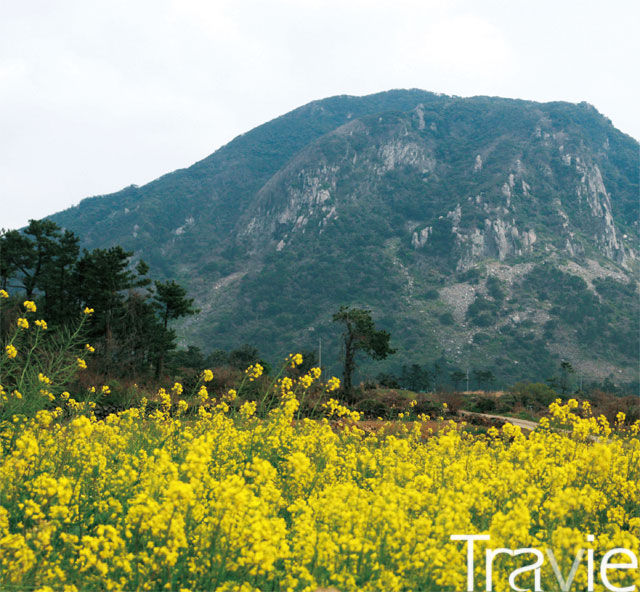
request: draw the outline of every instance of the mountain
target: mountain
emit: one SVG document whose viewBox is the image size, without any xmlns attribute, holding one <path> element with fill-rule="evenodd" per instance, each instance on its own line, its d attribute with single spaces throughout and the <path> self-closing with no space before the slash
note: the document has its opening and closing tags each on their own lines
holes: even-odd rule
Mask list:
<svg viewBox="0 0 640 592">
<path fill-rule="evenodd" d="M 371 308 L 378 327 L 389 330 L 398 353 L 381 364 L 364 366 L 367 374 L 409 363 L 426 364 L 445 357 L 451 368 L 489 368 L 502 381 L 549 377 L 564 358 L 586 379 L 635 380 L 639 356 L 638 295 L 639 145 L 588 104 L 545 103 L 489 97 L 458 98 L 419 90 L 396 90 L 363 97 L 339 96 L 312 102 L 240 136 L 193 166 L 166 175 L 142 187 L 130 186 L 114 194 L 90 198 L 50 218 L 81 236 L 87 249 L 120 244 L 151 265 L 152 275 L 177 279 L 195 298 L 202 313 L 181 326 L 182 338 L 207 350 L 253 344 L 274 361 L 292 350 L 314 349 L 322 339 L 324 363 L 338 373 L 339 330 L 330 317 L 343 304 Z"/>
</svg>

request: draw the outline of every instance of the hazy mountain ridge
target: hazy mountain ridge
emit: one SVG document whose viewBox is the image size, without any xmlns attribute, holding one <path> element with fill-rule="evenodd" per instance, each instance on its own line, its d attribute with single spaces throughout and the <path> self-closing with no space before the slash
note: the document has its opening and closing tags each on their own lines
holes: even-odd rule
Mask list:
<svg viewBox="0 0 640 592">
<path fill-rule="evenodd" d="M 337 338 L 329 316 L 343 303 L 372 307 L 381 324 L 390 330 L 404 362 L 425 362 L 443 353 L 457 365 L 493 365 L 498 375 L 516 378 L 525 364 L 531 363 L 531 376 L 564 355 L 587 374 L 633 376 L 638 341 L 631 336 L 637 322 L 638 143 L 617 130 L 590 105 L 534 102 L 482 97 L 463 99 L 414 90 L 383 93 L 366 97 L 336 97 L 311 103 L 240 136 L 194 166 L 171 173 L 143 187 L 131 187 L 110 196 L 92 198 L 51 218 L 82 236 L 88 248 L 120 244 L 146 259 L 157 271 L 183 281 L 197 298 L 203 314 L 185 326 L 185 335 L 208 349 L 251 342 L 275 357 L 296 347 L 312 347 L 321 336 L 327 343 L 327 360 L 337 356 Z M 594 322 L 583 320 L 552 288 L 548 295 L 524 288 L 544 264 L 562 274 L 555 283 L 567 283 Z M 583 285 L 570 279 L 584 276 Z M 604 326 L 594 317 L 607 317 Z"/>
</svg>

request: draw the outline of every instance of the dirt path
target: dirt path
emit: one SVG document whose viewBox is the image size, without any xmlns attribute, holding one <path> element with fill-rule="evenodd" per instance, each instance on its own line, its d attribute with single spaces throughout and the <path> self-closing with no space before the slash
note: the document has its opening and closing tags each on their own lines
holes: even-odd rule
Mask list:
<svg viewBox="0 0 640 592">
<path fill-rule="evenodd" d="M 505 416 L 495 415 L 480 413 L 476 413 L 464 410 L 460 410 L 459 413 L 463 416 L 473 416 L 482 417 L 490 419 L 497 419 L 511 423 L 513 425 L 518 426 L 522 429 L 533 431 L 538 427 L 538 423 L 533 421 L 517 418 Z"/>
</svg>

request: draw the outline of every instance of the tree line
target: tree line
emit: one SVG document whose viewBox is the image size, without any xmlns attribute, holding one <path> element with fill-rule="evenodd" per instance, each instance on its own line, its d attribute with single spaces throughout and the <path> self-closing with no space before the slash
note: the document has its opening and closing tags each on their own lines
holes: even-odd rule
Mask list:
<svg viewBox="0 0 640 592">
<path fill-rule="evenodd" d="M 74 322 L 84 308 L 94 309 L 88 327 L 88 338 L 96 350 L 96 370 L 103 375 L 135 376 L 144 373 L 153 373 L 157 378 L 162 373 L 167 354 L 176 347 L 176 334 L 170 325 L 171 321 L 197 312 L 185 289 L 174 281 L 154 281 L 148 277 L 149 267 L 142 259 L 134 264 L 133 253 L 116 246 L 106 249 L 81 250 L 79 238 L 71 231 L 62 229 L 51 220 L 31 220 L 25 229 L 5 231 L 0 237 L 0 287 L 28 300 L 35 300 L 52 330 L 61 329 Z"/>
<path fill-rule="evenodd" d="M 162 373 L 168 356 L 172 354 L 173 362 L 185 367 L 206 363 L 242 368 L 258 360 L 268 369 L 255 347 L 245 345 L 228 353 L 218 349 L 205 357 L 198 348 L 191 346 L 184 352 L 176 351 L 176 334 L 170 325 L 171 321 L 197 312 L 185 289 L 174 281 L 153 281 L 148 277 L 149 267 L 142 259 L 134 263 L 133 254 L 118 246 L 105 249 L 81 250 L 79 237 L 49 220 L 31 220 L 25 229 L 5 231 L 0 236 L 0 287 L 16 296 L 16 304 L 20 299 L 35 300 L 52 330 L 61 329 L 75 322 L 80 312 L 87 307 L 93 310 L 89 324 L 87 338 L 95 348 L 94 369 L 105 376 L 133 377 L 152 372 L 157 379 Z M 382 359 L 395 351 L 389 345 L 390 334 L 376 330 L 369 310 L 341 307 L 332 319 L 343 326 L 344 360 L 343 382 L 345 393 L 351 393 L 356 354 L 361 351 L 375 359 Z M 317 359 L 314 352 L 305 352 L 305 365 L 314 364 Z"/>
<path fill-rule="evenodd" d="M 170 325 L 173 321 L 197 312 L 185 289 L 174 281 L 154 281 L 148 277 L 150 266 L 119 246 L 90 250 L 80 248 L 80 240 L 73 232 L 61 228 L 51 220 L 31 220 L 25 229 L 0 232 L 0 288 L 28 300 L 37 300 L 38 308 L 53 330 L 63 328 L 76 321 L 80 312 L 87 307 L 95 310 L 89 322 L 87 338 L 96 349 L 93 368 L 103 376 L 132 378 L 146 375 L 161 376 L 168 362 L 173 367 L 195 368 L 227 366 L 241 370 L 258 361 L 269 371 L 269 367 L 255 347 L 246 344 L 230 352 L 216 350 L 206 355 L 193 345 L 182 351 L 176 348 L 176 334 Z M 370 310 L 343 306 L 333 316 L 333 321 L 342 328 L 342 385 L 347 398 L 354 399 L 353 377 L 358 356 L 362 355 L 381 360 L 394 353 L 388 332 L 376 329 Z M 431 365 L 403 364 L 400 371 L 379 374 L 376 381 L 381 387 L 406 389 L 418 392 L 451 388 L 456 391 L 472 386 L 483 391 L 495 387 L 497 380 L 491 369 L 473 368 L 466 372 L 448 362 L 443 355 Z M 563 395 L 583 386 L 576 384 L 573 367 L 563 359 L 557 372 L 546 382 Z M 305 367 L 315 365 L 318 360 L 314 351 L 304 351 Z M 5 318 L 0 321 L 0 331 L 6 332 L 9 319 Z M 605 381 L 602 387 L 611 392 L 616 390 L 614 385 Z"/>
</svg>

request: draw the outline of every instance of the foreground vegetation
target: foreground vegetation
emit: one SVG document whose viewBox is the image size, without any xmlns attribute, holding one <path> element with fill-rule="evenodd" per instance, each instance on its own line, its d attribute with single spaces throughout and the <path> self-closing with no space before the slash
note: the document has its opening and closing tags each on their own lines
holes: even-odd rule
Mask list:
<svg viewBox="0 0 640 592">
<path fill-rule="evenodd" d="M 253 401 L 237 402 L 242 390 L 255 384 L 264 369 L 257 363 L 246 370 L 242 384 L 216 398 L 208 391 L 214 374 L 205 369 L 188 393 L 179 382 L 142 399 L 141 406 L 97 420 L 90 397 L 110 388 L 74 394 L 64 389 L 73 374 L 84 370 L 80 351 L 92 348 L 74 338 L 42 352 L 36 340 L 25 350 L 16 338 L 3 349 L 2 422 L 0 426 L 0 584 L 4 589 L 125 590 L 310 590 L 329 585 L 342 590 L 465 590 L 467 585 L 465 545 L 450 536 L 481 533 L 489 535 L 491 549 L 551 549 L 565 580 L 580 549 L 592 549 L 596 567 L 610 548 L 638 553 L 640 544 L 640 421 L 629 425 L 623 412 L 612 426 L 603 416 L 593 418 L 588 403 L 554 401 L 536 431 L 527 436 L 511 424 L 476 436 L 459 425 L 436 417 L 438 430 L 430 436 L 422 430 L 425 415 L 391 434 L 384 428 L 374 434 L 358 428 L 359 415 L 332 398 L 340 383 L 334 378 L 319 386 L 320 371 L 317 367 L 300 374 L 301 355 L 294 355 Z M 509 573 L 529 562 L 501 554 L 494 559 L 493 590 L 510 590 Z M 640 573 L 637 569 L 609 569 L 610 584 L 631 590 L 640 585 Z M 322 419 L 300 418 L 300 409 L 314 392 L 323 394 Z M 475 589 L 484 589 L 487 572 L 483 556 L 488 543 L 476 542 Z M 29 319 L 36 305 L 28 301 L 16 335 L 47 330 Z M 560 589 L 552 564 L 546 560 L 540 569 L 542 590 Z M 587 590 L 590 564 L 585 558 L 576 571 L 572 590 Z M 515 579 L 520 588 L 538 588 L 531 570 Z M 614 589 L 603 586 L 597 567 L 594 590 Z M 619 553 L 612 560 L 625 563 L 629 557 Z M 57 368 L 55 380 L 45 372 Z"/>
</svg>

